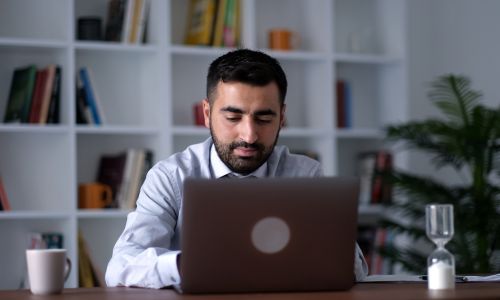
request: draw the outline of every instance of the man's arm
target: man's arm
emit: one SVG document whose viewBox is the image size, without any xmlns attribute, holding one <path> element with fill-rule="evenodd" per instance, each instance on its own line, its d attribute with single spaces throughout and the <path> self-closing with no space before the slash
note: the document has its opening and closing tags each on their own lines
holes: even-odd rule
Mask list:
<svg viewBox="0 0 500 300">
<path fill-rule="evenodd" d="M 154 288 L 160 288 L 181 282 L 180 281 L 176 262 L 179 251 L 170 251 L 171 243 L 174 236 L 179 212 L 179 206 L 177 200 L 180 196 L 169 176 L 159 168 L 155 168 L 150 171 L 142 188 L 137 203 L 137 209 L 128 215 L 126 225 L 113 250 L 113 254 L 107 268 L 105 278 L 108 286 L 132 286 Z"/>
</svg>

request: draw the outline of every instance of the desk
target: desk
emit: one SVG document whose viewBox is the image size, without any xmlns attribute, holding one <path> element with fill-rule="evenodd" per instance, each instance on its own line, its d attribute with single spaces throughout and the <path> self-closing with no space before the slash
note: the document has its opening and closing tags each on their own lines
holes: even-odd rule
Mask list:
<svg viewBox="0 0 500 300">
<path fill-rule="evenodd" d="M 350 291 L 338 292 L 287 293 L 279 293 L 208 295 L 181 295 L 170 289 L 157 290 L 134 288 L 109 288 L 65 289 L 61 295 L 45 296 L 34 296 L 28 290 L 8 291 L 0 291 L 0 299 L 5 300 L 35 299 L 42 300 L 66 299 L 79 300 L 99 300 L 103 299 L 110 300 L 179 300 L 191 299 L 208 300 L 244 299 L 271 300 L 352 300 L 360 299 L 387 300 L 424 299 L 500 299 L 500 283 L 465 283 L 457 284 L 456 290 L 445 291 L 434 293 L 427 290 L 426 284 L 422 283 L 363 283 L 355 285 Z"/>
</svg>

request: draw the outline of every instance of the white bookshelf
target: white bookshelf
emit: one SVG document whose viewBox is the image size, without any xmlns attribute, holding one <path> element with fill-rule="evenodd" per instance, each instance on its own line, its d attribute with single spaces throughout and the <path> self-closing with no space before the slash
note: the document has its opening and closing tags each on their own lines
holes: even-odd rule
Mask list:
<svg viewBox="0 0 500 300">
<path fill-rule="evenodd" d="M 125 225 L 127 211 L 77 210 L 77 188 L 79 183 L 94 181 L 97 170 L 98 158 L 105 153 L 116 153 L 130 147 L 145 147 L 153 150 L 157 161 L 193 143 L 201 141 L 210 134 L 206 128 L 193 126 L 192 105 L 204 97 L 206 71 L 210 62 L 230 48 L 190 47 L 183 45 L 188 0 L 152 0 L 148 22 L 147 45 L 130 45 L 118 43 L 77 41 L 75 31 L 78 17 L 92 15 L 106 19 L 107 0 L 2 0 L 0 12 L 0 117 L 4 116 L 12 72 L 17 67 L 33 63 L 40 67 L 54 62 L 62 66 L 61 123 L 57 125 L 0 124 L 0 170 L 13 208 L 12 212 L 0 212 L 0 235 L 4 241 L 0 245 L 0 289 L 16 289 L 24 272 L 24 252 L 28 232 L 53 231 L 63 233 L 70 258 L 77 267 L 77 231 L 81 229 L 91 249 L 92 256 L 103 271 L 110 257 L 113 244 Z M 287 126 L 282 131 L 279 143 L 286 144 L 296 151 L 314 151 L 318 154 L 327 175 L 355 175 L 355 158 L 357 153 L 383 146 L 382 125 L 407 118 L 407 101 L 405 2 L 394 0 L 272 0 L 242 0 L 242 28 L 243 46 L 265 51 L 278 58 L 288 75 Z M 107 120 L 104 126 L 75 125 L 75 74 L 81 66 L 90 67 Z M 338 77 L 351 81 L 353 92 L 353 129 L 336 129 L 335 81 Z M 269 51 L 266 43 L 268 30 L 273 27 L 288 27 L 299 33 L 301 40 L 300 48 L 292 52 Z M 367 27 L 373 34 L 356 53 L 350 52 L 349 35 L 359 34 L 362 38 Z M 378 208 L 360 208 L 360 219 L 378 214 Z M 75 267 L 66 285 L 73 288 L 78 284 L 78 273 Z M 404 157 L 397 157 L 396 164 L 405 165 Z"/>
</svg>

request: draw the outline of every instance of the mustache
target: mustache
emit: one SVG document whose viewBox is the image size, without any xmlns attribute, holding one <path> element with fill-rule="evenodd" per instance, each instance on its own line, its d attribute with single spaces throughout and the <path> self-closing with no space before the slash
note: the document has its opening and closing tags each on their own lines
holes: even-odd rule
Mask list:
<svg viewBox="0 0 500 300">
<path fill-rule="evenodd" d="M 229 145 L 231 150 L 233 150 L 236 148 L 240 147 L 249 148 L 257 150 L 262 150 L 265 148 L 264 145 L 257 143 L 249 143 L 242 141 L 238 142 L 233 142 Z"/>
</svg>

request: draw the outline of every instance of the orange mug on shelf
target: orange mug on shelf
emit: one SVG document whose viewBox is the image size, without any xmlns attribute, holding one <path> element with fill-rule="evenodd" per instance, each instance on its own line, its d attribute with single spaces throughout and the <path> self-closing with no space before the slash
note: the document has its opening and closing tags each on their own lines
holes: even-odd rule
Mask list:
<svg viewBox="0 0 500 300">
<path fill-rule="evenodd" d="M 297 33 L 293 31 L 283 28 L 275 28 L 269 30 L 269 48 L 273 50 L 282 50 L 287 51 L 292 50 L 298 48 L 299 41 L 299 37 Z"/>
<path fill-rule="evenodd" d="M 79 205 L 77 206 L 81 209 L 99 209 L 109 207 L 112 205 L 113 200 L 111 187 L 108 185 L 100 183 L 88 183 L 79 185 L 78 194 Z"/>
</svg>

